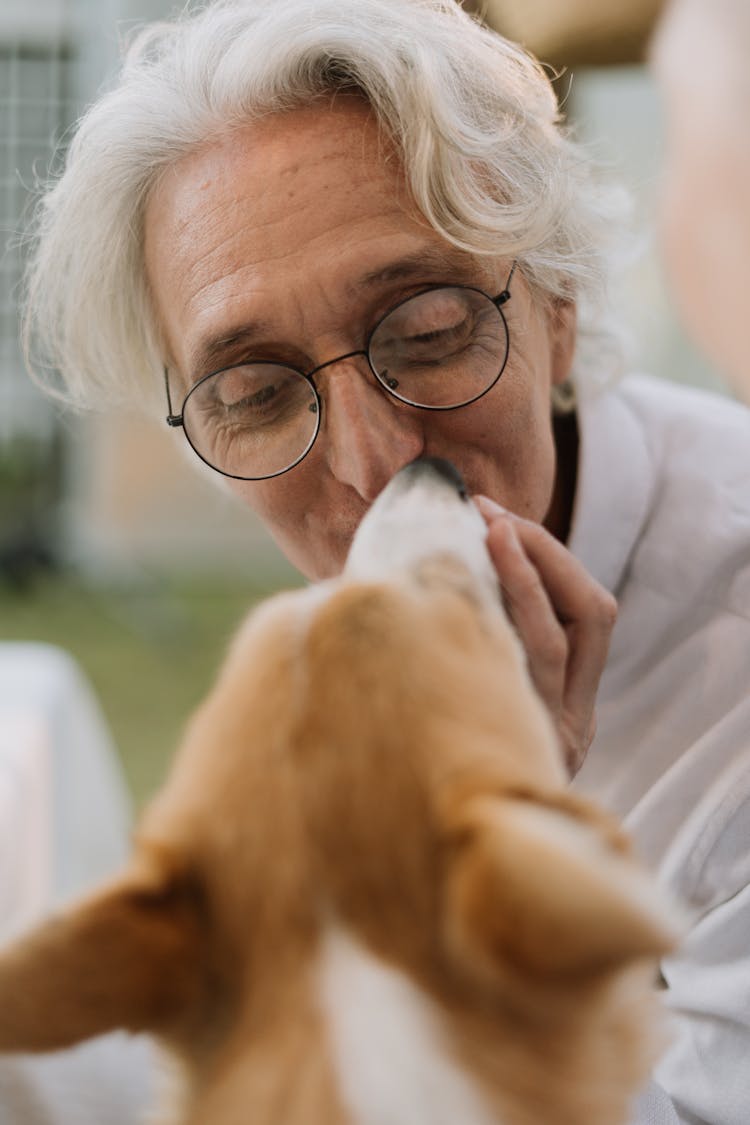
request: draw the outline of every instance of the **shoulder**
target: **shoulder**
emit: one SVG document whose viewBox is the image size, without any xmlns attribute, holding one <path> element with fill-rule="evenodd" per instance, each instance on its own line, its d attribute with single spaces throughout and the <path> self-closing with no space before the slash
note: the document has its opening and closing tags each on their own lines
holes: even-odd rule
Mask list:
<svg viewBox="0 0 750 1125">
<path fill-rule="evenodd" d="M 669 590 L 686 605 L 690 598 L 712 602 L 744 617 L 750 616 L 750 410 L 729 398 L 709 392 L 638 376 L 626 379 L 615 392 L 640 431 L 647 458 L 650 481 L 648 510 L 632 562 L 638 577 L 653 586 Z"/>
<path fill-rule="evenodd" d="M 744 467 L 746 477 L 750 480 L 750 409 L 727 396 L 643 375 L 631 375 L 622 380 L 611 392 L 636 419 L 657 461 L 666 461 L 666 455 L 694 465 L 694 448 L 714 449 L 730 460 L 736 458 Z M 715 472 L 716 465 L 702 465 L 704 471 Z"/>
<path fill-rule="evenodd" d="M 683 600 L 699 594 L 711 574 L 719 585 L 732 573 L 750 567 L 750 411 L 727 397 L 640 375 L 627 376 L 614 387 L 581 404 L 579 470 L 570 548 L 608 589 L 621 590 L 622 582 L 637 579 Z M 725 602 L 724 593 L 715 586 L 709 597 Z"/>
</svg>

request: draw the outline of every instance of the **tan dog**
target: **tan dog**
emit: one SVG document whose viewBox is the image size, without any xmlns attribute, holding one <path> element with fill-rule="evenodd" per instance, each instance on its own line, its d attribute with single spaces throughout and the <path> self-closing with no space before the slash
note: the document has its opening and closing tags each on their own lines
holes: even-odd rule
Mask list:
<svg viewBox="0 0 750 1125">
<path fill-rule="evenodd" d="M 481 519 L 443 462 L 417 462 L 397 475 L 360 526 L 343 579 L 272 599 L 254 612 L 238 636 L 216 686 L 193 721 L 167 786 L 144 817 L 132 863 L 117 882 L 8 949 L 0 958 L 0 1050 L 49 1050 L 119 1027 L 155 1033 L 183 1065 L 185 1094 L 169 1119 L 192 1125 L 613 1125 L 625 1122 L 632 1093 L 645 1081 L 663 1036 L 653 988 L 655 958 L 673 945 L 672 927 L 649 881 L 632 863 L 617 827 L 568 793 L 553 730 L 530 685 L 522 652 L 500 606 Z"/>
</svg>

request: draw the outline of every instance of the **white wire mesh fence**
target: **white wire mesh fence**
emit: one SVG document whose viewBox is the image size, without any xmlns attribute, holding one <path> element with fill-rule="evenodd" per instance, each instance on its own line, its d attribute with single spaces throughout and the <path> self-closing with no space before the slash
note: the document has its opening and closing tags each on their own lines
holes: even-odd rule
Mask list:
<svg viewBox="0 0 750 1125">
<path fill-rule="evenodd" d="M 73 117 L 72 78 L 76 57 L 68 31 L 61 20 L 42 22 L 30 36 L 23 21 L 4 18 L 0 25 L 0 572 L 22 574 L 36 561 L 53 555 L 54 516 L 61 489 L 61 437 L 56 410 L 29 378 L 24 366 L 19 339 L 19 321 L 24 252 L 22 234 L 38 183 L 46 179 L 66 129 Z"/>
<path fill-rule="evenodd" d="M 71 76 L 75 55 L 69 43 L 58 37 L 48 41 L 25 44 L 22 40 L 0 39 L 0 238 L 2 245 L 0 256 L 0 444 L 23 439 L 46 443 L 53 439 L 54 414 L 50 404 L 39 393 L 25 372 L 19 344 L 19 302 L 24 253 L 21 234 L 38 178 L 46 178 L 53 155 L 72 117 Z"/>
</svg>

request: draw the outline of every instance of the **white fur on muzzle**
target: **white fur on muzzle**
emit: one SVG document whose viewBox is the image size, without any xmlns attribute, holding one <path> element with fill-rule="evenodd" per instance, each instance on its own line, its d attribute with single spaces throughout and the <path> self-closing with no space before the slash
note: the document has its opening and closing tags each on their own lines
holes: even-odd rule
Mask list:
<svg viewBox="0 0 750 1125">
<path fill-rule="evenodd" d="M 424 458 L 412 462 L 399 471 L 381 493 L 362 521 L 353 540 L 344 573 L 355 580 L 376 581 L 414 568 L 425 559 L 440 556 L 452 556 L 461 562 L 475 579 L 480 590 L 490 600 L 497 602 L 498 580 L 486 547 L 487 528 L 478 510 L 469 497 L 460 475 L 450 462 L 435 458 Z"/>
</svg>

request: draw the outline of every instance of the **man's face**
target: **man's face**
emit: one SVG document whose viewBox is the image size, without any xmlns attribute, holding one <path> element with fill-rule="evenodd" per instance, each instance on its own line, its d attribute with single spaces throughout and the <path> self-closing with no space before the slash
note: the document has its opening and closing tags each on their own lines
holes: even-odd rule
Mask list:
<svg viewBox="0 0 750 1125">
<path fill-rule="evenodd" d="M 737 6 L 736 28 L 731 27 L 732 3 L 714 6 L 702 0 L 674 0 L 668 7 L 652 46 L 652 62 L 663 97 L 666 121 L 666 152 L 661 195 L 661 225 L 664 254 L 674 292 L 686 330 L 724 374 L 750 398 L 750 382 L 745 335 L 746 297 L 750 274 L 750 140 L 746 123 L 750 87 L 744 67 L 742 30 L 750 47 L 750 22 Z"/>
<path fill-rule="evenodd" d="M 275 360 L 307 372 L 333 358 L 363 347 L 373 325 L 395 304 L 428 286 L 465 284 L 483 289 L 492 297 L 503 289 L 512 261 L 477 258 L 455 249 L 429 226 L 412 203 L 397 159 L 364 106 L 352 97 L 316 108 L 300 109 L 234 130 L 180 160 L 160 182 L 147 207 L 145 239 L 147 272 L 166 346 L 173 400 L 178 405 L 196 379 L 214 370 L 253 359 Z M 447 457 L 462 471 L 471 492 L 482 493 L 521 515 L 542 522 L 549 509 L 555 478 L 555 455 L 550 418 L 550 388 L 568 375 L 574 342 L 574 315 L 570 305 L 541 310 L 518 271 L 505 310 L 510 332 L 510 352 L 503 376 L 483 399 L 455 411 L 427 412 L 393 400 L 374 379 L 363 355 L 341 361 L 315 376 L 322 402 L 320 433 L 308 456 L 286 474 L 266 481 L 229 481 L 230 486 L 258 514 L 291 562 L 310 578 L 329 577 L 342 569 L 354 531 L 373 500 L 400 467 L 420 455 Z"/>
</svg>

